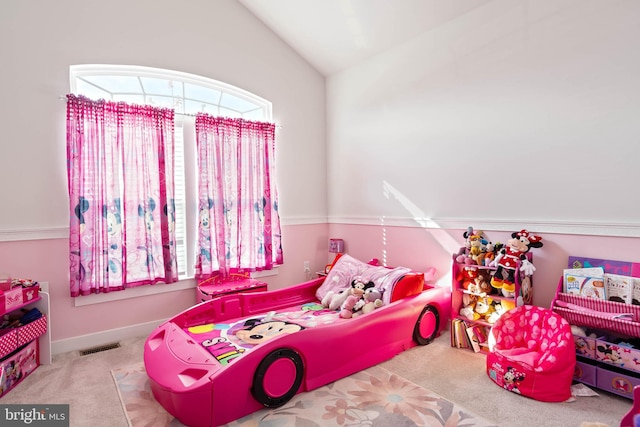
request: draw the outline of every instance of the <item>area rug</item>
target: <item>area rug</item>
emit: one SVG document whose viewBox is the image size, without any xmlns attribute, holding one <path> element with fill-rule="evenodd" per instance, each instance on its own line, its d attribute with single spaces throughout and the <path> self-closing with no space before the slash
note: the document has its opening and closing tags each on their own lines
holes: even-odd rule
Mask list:
<svg viewBox="0 0 640 427">
<path fill-rule="evenodd" d="M 226 425 L 232 427 L 314 427 L 337 426 L 354 427 L 358 426 L 387 427 L 431 426 L 462 427 L 480 426 L 487 427 L 494 425 L 444 398 L 378 366 L 375 366 L 312 391 L 298 394 L 281 408 L 261 410 Z M 154 400 L 143 364 L 111 370 L 126 415 L 131 427 L 182 427 L 182 423 L 169 414 Z"/>
</svg>

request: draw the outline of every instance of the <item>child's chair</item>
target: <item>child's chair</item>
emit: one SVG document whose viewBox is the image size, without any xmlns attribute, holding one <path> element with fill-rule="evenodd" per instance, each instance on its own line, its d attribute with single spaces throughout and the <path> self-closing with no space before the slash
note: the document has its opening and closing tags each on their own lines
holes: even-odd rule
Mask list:
<svg viewBox="0 0 640 427">
<path fill-rule="evenodd" d="M 553 402 L 565 401 L 571 397 L 571 387 L 576 361 L 575 348 L 570 325 L 564 318 L 550 310 L 536 306 L 524 305 L 513 309 L 503 314 L 492 327 L 489 340 L 490 350 L 486 360 L 487 375 L 498 385 L 508 390 L 540 401 Z"/>
</svg>

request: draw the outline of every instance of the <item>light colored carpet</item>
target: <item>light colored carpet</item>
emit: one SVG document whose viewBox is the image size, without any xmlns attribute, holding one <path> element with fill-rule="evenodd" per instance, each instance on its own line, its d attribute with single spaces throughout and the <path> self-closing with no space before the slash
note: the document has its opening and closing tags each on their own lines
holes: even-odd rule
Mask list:
<svg viewBox="0 0 640 427">
<path fill-rule="evenodd" d="M 485 427 L 496 426 L 438 395 L 378 366 L 370 368 L 312 391 L 298 394 L 282 407 L 272 410 L 264 409 L 228 424 L 229 427 L 244 427 L 261 425 L 278 426 L 362 426 L 395 427 L 410 426 Z M 129 422 L 132 427 L 159 427 L 182 426 L 154 400 L 143 364 L 138 364 L 112 371 Z"/>
<path fill-rule="evenodd" d="M 599 397 L 578 397 L 574 403 L 548 403 L 540 402 L 511 393 L 495 385 L 485 374 L 485 357 L 466 349 L 450 348 L 449 335 L 446 331 L 430 345 L 410 349 L 379 365 L 384 368 L 467 409 L 474 414 L 502 427 L 579 427 L 583 421 L 599 422 L 612 427 L 617 427 L 621 419 L 631 407 L 630 400 L 598 390 Z M 1 404 L 50 404 L 61 403 L 70 404 L 70 427 L 127 427 L 128 423 L 112 377 L 111 370 L 142 362 L 145 337 L 121 340 L 122 347 L 81 357 L 77 351 L 55 355 L 53 364 L 40 366 L 33 373 L 0 399 Z"/>
</svg>

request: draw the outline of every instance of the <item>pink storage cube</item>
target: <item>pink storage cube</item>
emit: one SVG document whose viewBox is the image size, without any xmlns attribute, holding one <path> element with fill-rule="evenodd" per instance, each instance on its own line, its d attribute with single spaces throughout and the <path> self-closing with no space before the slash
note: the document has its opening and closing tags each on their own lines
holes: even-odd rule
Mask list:
<svg viewBox="0 0 640 427">
<path fill-rule="evenodd" d="M 0 273 L 0 291 L 7 291 L 11 288 L 12 282 L 11 276 L 5 273 Z"/>
<path fill-rule="evenodd" d="M 47 318 L 43 315 L 42 317 L 17 329 L 17 335 L 18 347 L 36 339 L 47 332 Z"/>
<path fill-rule="evenodd" d="M 17 343 L 18 342 L 17 333 L 16 329 L 4 329 L 0 331 L 0 348 L 0 359 L 5 357 L 12 352 L 15 351 L 18 346 Z"/>
</svg>

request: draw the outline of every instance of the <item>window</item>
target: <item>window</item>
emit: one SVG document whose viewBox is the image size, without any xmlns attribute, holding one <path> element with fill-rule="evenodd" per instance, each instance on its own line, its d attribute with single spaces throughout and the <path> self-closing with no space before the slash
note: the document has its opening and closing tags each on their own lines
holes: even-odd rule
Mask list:
<svg viewBox="0 0 640 427">
<path fill-rule="evenodd" d="M 199 113 L 205 113 L 209 115 L 258 121 L 272 121 L 271 103 L 246 91 L 221 82 L 190 74 L 167 70 L 136 66 L 106 65 L 76 65 L 70 67 L 70 81 L 72 93 L 94 99 L 103 99 L 111 101 L 121 101 L 134 104 L 171 108 L 175 111 L 175 215 L 176 245 L 179 279 L 194 277 L 198 211 L 196 168 L 195 115 Z"/>
</svg>

